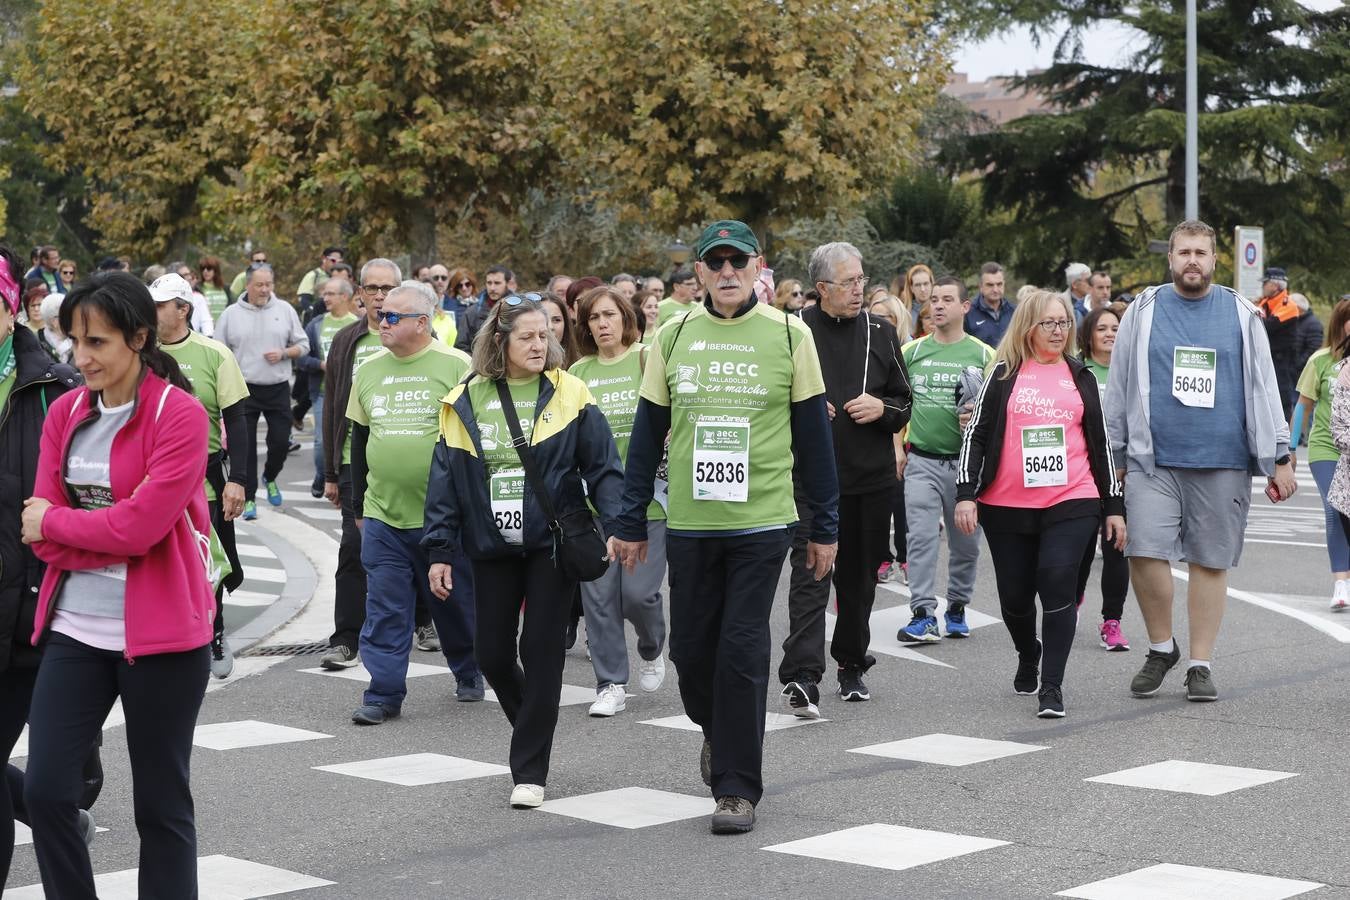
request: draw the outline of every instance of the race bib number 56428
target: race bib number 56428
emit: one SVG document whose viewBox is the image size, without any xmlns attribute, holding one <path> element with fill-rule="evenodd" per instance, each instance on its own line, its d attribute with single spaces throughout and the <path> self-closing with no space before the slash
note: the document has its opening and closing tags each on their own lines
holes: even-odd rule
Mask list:
<svg viewBox="0 0 1350 900">
<path fill-rule="evenodd" d="M 750 425 L 745 423 L 697 422 L 694 431 L 693 474 L 692 484 L 694 500 L 748 501 Z"/>
</svg>

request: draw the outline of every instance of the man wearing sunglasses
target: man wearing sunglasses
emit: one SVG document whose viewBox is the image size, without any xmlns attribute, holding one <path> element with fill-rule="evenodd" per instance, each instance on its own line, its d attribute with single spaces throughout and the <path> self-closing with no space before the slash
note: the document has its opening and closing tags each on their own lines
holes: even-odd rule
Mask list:
<svg viewBox="0 0 1350 900">
<path fill-rule="evenodd" d="M 762 752 L 771 646 L 769 619 L 779 574 L 797 521 L 793 492 L 794 453 L 812 517 L 804 561 L 817 580 L 829 574 L 836 553 L 838 489 L 822 376 L 811 333 L 801 321 L 757 300 L 752 289 L 764 263 L 753 230 L 737 220 L 710 224 L 698 241 L 696 271 L 706 293 L 702 303 L 660 329 L 647 361 L 628 455 L 624 499 L 610 551 L 630 569 L 646 557 L 646 513 L 666 436 L 670 433 L 667 549 L 671 590 L 670 657 L 676 663 L 684 709 L 705 734 L 699 769 L 717 802 L 710 826 L 717 835 L 751 831 L 763 789 Z"/>
<path fill-rule="evenodd" d="M 659 305 L 658 325 L 662 325 L 670 319 L 689 310 L 696 299 L 697 283 L 693 269 L 682 267 L 675 270 L 671 277 L 671 296 L 662 300 Z"/>
<path fill-rule="evenodd" d="M 438 263 L 429 267 L 429 282 L 436 294 L 437 304 L 443 310 L 454 312 L 458 307 L 458 303 L 449 295 L 450 279 L 450 272 L 445 265 Z"/>
<path fill-rule="evenodd" d="M 415 610 L 419 605 L 430 609 L 441 640 L 441 649 L 458 683 L 456 695 L 460 701 L 479 701 L 485 697 L 484 680 L 473 657 L 474 615 L 472 568 L 462 554 L 451 562 L 456 578 L 446 601 L 434 599 L 426 575 L 431 563 L 421 545 L 428 475 L 439 430 L 440 401 L 469 371 L 471 358 L 433 338 L 430 319 L 436 308 L 434 291 L 422 282 L 404 282 L 385 297 L 379 317 L 379 336 L 383 349 L 369 358 L 355 374 L 346 411 L 352 427 L 351 462 L 353 513 L 363 532 L 361 558 L 367 579 L 366 616 L 359 640 L 360 656 L 372 679 L 351 719 L 358 725 L 377 725 L 400 714 L 406 692 L 406 676 L 414 635 Z"/>
<path fill-rule="evenodd" d="M 322 286 L 329 276 L 334 265 L 344 262 L 345 251 L 342 247 L 331 246 L 324 249 L 319 266 L 307 272 L 301 281 L 297 291 L 297 308 L 305 324 L 318 315 L 324 313 L 324 307 L 318 298 Z"/>
<path fill-rule="evenodd" d="M 329 640 L 330 651 L 319 660 L 322 667 L 331 670 L 349 669 L 359 663 L 358 641 L 366 615 L 367 578 L 361 562 L 362 537 L 353 508 L 350 421 L 343 413 L 349 405 L 355 372 L 372 356 L 381 351 L 380 314 L 388 294 L 398 287 L 402 278 L 400 267 L 389 259 L 374 258 L 362 266 L 357 292 L 364 304 L 365 316 L 337 332 L 328 348 L 324 366 L 324 402 L 333 413 L 322 417 L 324 475 L 323 496 L 342 511 L 342 528 L 335 577 L 335 629 Z M 418 624 L 419 649 L 430 646 L 435 633 L 428 619 Z"/>
</svg>

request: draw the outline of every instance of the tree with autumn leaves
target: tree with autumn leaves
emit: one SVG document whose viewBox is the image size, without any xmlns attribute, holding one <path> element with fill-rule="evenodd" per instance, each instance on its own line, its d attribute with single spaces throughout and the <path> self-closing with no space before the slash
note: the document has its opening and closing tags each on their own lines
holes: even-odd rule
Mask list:
<svg viewBox="0 0 1350 900">
<path fill-rule="evenodd" d="M 58 138 L 49 155 L 56 164 L 82 169 L 92 183 L 94 224 L 117 247 L 158 259 L 213 228 L 202 216 L 201 195 L 210 192 L 214 213 L 264 230 L 320 221 L 340 229 L 358 252 L 394 245 L 412 247 L 414 261 L 430 259 L 462 229 L 482 231 L 494 217 L 510 216 L 530 188 L 616 212 L 622 220 L 674 227 L 714 215 L 739 215 L 764 228 L 856 204 L 874 185 L 900 172 L 914 152 L 913 126 L 940 86 L 941 46 L 924 32 L 931 15 L 926 0 L 864 0 L 844 6 L 825 0 L 763 0 L 714 8 L 697 0 L 640 0 L 598 8 L 582 0 L 152 0 L 46 0 L 18 75 L 28 108 Z"/>
</svg>

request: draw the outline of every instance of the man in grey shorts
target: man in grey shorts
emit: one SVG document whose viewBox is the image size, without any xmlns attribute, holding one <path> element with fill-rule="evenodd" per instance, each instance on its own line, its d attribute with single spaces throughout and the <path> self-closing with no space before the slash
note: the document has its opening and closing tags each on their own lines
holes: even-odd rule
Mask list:
<svg viewBox="0 0 1350 900">
<path fill-rule="evenodd" d="M 1263 322 L 1257 308 L 1233 290 L 1211 284 L 1215 263 L 1215 231 L 1203 222 L 1191 220 L 1176 225 L 1168 244 L 1172 283 L 1150 288 L 1138 295 L 1123 317 L 1114 350 L 1105 401 L 1109 439 L 1116 459 L 1127 463 L 1123 478 L 1130 531 L 1125 553 L 1151 645 L 1143 666 L 1130 685 L 1136 698 L 1156 695 L 1167 673 L 1181 658 L 1173 633 L 1171 560 L 1188 564 L 1189 666 L 1186 677 L 1187 700 L 1200 702 L 1218 699 L 1210 666 L 1227 595 L 1227 571 L 1239 563 L 1250 502 L 1252 476 L 1265 475 L 1282 501 L 1292 495 L 1296 486 L 1288 448 L 1289 437 Z"/>
</svg>

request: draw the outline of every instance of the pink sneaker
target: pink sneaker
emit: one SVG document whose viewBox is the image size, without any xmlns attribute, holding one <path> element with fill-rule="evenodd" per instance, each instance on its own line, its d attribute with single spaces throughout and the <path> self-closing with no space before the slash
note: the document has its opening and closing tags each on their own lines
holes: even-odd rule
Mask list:
<svg viewBox="0 0 1350 900">
<path fill-rule="evenodd" d="M 1104 621 L 1100 627 L 1100 646 L 1109 651 L 1126 651 L 1130 649 L 1128 641 L 1121 631 L 1119 620 L 1110 619 Z"/>
<path fill-rule="evenodd" d="M 891 581 L 892 563 L 889 561 L 882 563 L 877 570 L 876 577 L 878 583 L 885 583 Z"/>
</svg>

